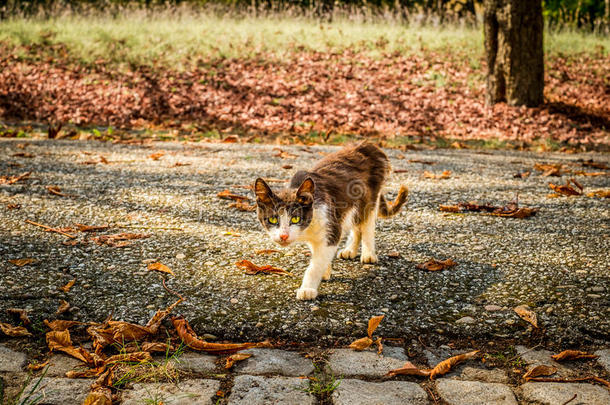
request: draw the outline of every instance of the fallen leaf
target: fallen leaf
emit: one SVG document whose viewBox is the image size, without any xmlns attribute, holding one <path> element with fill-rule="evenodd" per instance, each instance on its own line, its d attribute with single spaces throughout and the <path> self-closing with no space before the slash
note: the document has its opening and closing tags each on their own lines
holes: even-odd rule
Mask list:
<svg viewBox="0 0 610 405">
<path fill-rule="evenodd" d="M 549 187 L 553 190 L 558 194 L 568 196 L 579 196 L 583 194 L 583 188 L 576 180 L 572 179 L 568 179 L 565 185 L 556 185 L 552 183 L 549 183 Z M 571 182 L 571 183 L 578 188 L 574 188 L 570 183 Z"/>
<path fill-rule="evenodd" d="M 105 360 L 105 365 L 110 365 L 116 363 L 144 362 L 148 361 L 152 361 L 152 355 L 147 351 L 139 351 L 137 352 L 127 353 L 123 353 L 111 356 Z"/>
<path fill-rule="evenodd" d="M 8 311 L 6 312 L 13 315 L 17 315 L 22 323 L 26 326 L 30 324 L 31 322 L 27 314 L 27 311 L 23 309 L 17 308 L 9 308 L 5 310 Z"/>
<path fill-rule="evenodd" d="M 400 258 L 401 256 L 401 254 L 397 251 L 392 251 L 388 253 L 388 257 L 393 258 Z"/>
<path fill-rule="evenodd" d="M 527 218 L 534 215 L 538 212 L 538 208 L 528 208 L 522 207 L 524 208 L 519 208 L 511 211 L 501 212 L 503 211 L 496 212 L 492 212 L 490 215 L 505 217 L 518 218 Z"/>
<path fill-rule="evenodd" d="M 86 363 L 92 365 L 95 363 L 93 356 L 85 349 L 81 347 L 77 348 L 74 347 L 71 341 L 69 330 L 65 330 L 61 331 L 51 331 L 46 333 L 46 341 L 50 351 L 61 351 Z"/>
<path fill-rule="evenodd" d="M 369 319 L 367 331 L 368 337 L 372 338 L 372 335 L 377 328 L 384 317 L 384 315 L 379 315 L 381 316 L 375 316 Z"/>
<path fill-rule="evenodd" d="M 10 324 L 0 322 L 0 329 L 4 334 L 8 336 L 15 337 L 32 336 L 32 335 L 25 327 L 21 326 L 14 326 Z"/>
<path fill-rule="evenodd" d="M 428 161 L 415 159 L 411 159 L 407 161 L 411 163 L 418 163 L 428 165 L 433 165 L 437 163 L 433 161 Z"/>
<path fill-rule="evenodd" d="M 151 159 L 156 161 L 160 159 L 161 157 L 165 155 L 165 153 L 161 152 L 156 152 L 158 153 L 153 153 L 148 156 Z"/>
<path fill-rule="evenodd" d="M 112 392 L 110 387 L 112 386 L 113 373 L 112 368 L 108 368 L 104 373 L 99 376 L 95 383 L 91 384 L 91 390 L 84 402 L 83 405 L 112 405 Z"/>
<path fill-rule="evenodd" d="M 347 346 L 351 349 L 358 350 L 356 351 L 361 351 L 368 348 L 369 347 L 373 344 L 373 339 L 367 336 L 360 339 L 355 340 Z"/>
<path fill-rule="evenodd" d="M 166 352 L 169 350 L 171 350 L 171 346 L 166 343 L 156 342 L 145 342 L 141 345 L 141 349 L 142 351 L 151 352 Z"/>
<path fill-rule="evenodd" d="M 605 189 L 607 190 L 599 190 L 587 193 L 587 196 L 590 197 L 609 198 L 610 198 L 610 189 Z"/>
<path fill-rule="evenodd" d="M 525 305 L 522 305 L 515 307 L 514 310 L 522 319 L 528 322 L 534 326 L 536 328 L 538 328 L 538 323 L 536 314 L 527 306 Z"/>
<path fill-rule="evenodd" d="M 231 190 L 225 189 L 217 194 L 217 198 L 218 197 L 222 199 L 228 199 L 238 201 L 249 201 L 250 199 L 249 197 L 235 194 L 230 191 Z"/>
<path fill-rule="evenodd" d="M 553 355 L 550 357 L 556 361 L 564 361 L 580 359 L 595 359 L 599 357 L 599 356 L 581 351 L 575 350 L 565 350 L 560 353 Z"/>
<path fill-rule="evenodd" d="M 538 365 L 531 368 L 523 375 L 523 379 L 528 382 L 532 378 L 543 376 L 548 376 L 554 374 L 558 369 L 555 367 L 544 365 Z"/>
<path fill-rule="evenodd" d="M 605 176 L 610 174 L 606 172 L 594 172 L 576 171 L 572 171 L 571 175 L 576 175 L 590 177 L 592 177 Z"/>
<path fill-rule="evenodd" d="M 109 229 L 110 227 L 109 225 L 93 226 L 85 225 L 77 223 L 75 225 L 80 232 L 96 232 Z"/>
<path fill-rule="evenodd" d="M 154 262 L 156 263 L 152 263 L 148 264 L 147 269 L 150 271 L 157 271 L 170 274 L 173 276 L 175 276 L 174 272 L 167 266 L 162 264 L 158 262 Z"/>
<path fill-rule="evenodd" d="M 60 304 L 56 312 L 56 316 L 57 315 L 67 312 L 70 308 L 70 304 L 66 301 L 64 300 L 60 300 Z"/>
<path fill-rule="evenodd" d="M 149 238 L 151 236 L 147 234 L 123 233 L 118 234 L 110 235 L 103 235 L 90 239 L 99 245 L 106 245 L 112 247 L 124 247 L 130 244 L 129 240 Z"/>
<path fill-rule="evenodd" d="M 48 365 L 49 361 L 47 360 L 46 362 L 40 363 L 31 363 L 27 365 L 28 370 L 33 371 L 37 371 L 41 369 L 42 369 Z"/>
<path fill-rule="evenodd" d="M 247 260 L 243 260 L 234 264 L 238 267 L 245 268 L 245 273 L 251 275 L 255 275 L 259 273 L 264 273 L 294 276 L 293 274 L 286 271 L 282 269 L 276 268 L 270 265 L 258 266 Z"/>
<path fill-rule="evenodd" d="M 387 376 L 392 377 L 398 375 L 412 375 L 424 377 L 430 377 L 431 369 L 419 369 L 413 364 L 408 360 L 401 368 L 397 369 L 390 370 L 387 374 Z"/>
<path fill-rule="evenodd" d="M 176 167 L 189 166 L 192 164 L 190 163 L 176 162 L 170 167 Z"/>
<path fill-rule="evenodd" d="M 259 255 L 268 254 L 277 253 L 280 251 L 273 249 L 263 249 L 262 250 L 258 250 L 254 253 L 256 254 Z"/>
<path fill-rule="evenodd" d="M 524 172 L 520 172 L 513 175 L 514 178 L 526 178 L 530 176 L 531 172 L 530 171 L 526 171 Z"/>
<path fill-rule="evenodd" d="M 22 259 L 15 259 L 7 260 L 11 263 L 19 267 L 22 267 L 35 262 L 38 260 L 31 258 L 24 258 Z"/>
<path fill-rule="evenodd" d="M 430 271 L 438 271 L 455 266 L 457 263 L 451 259 L 447 259 L 443 261 L 439 261 L 435 259 L 431 259 L 423 263 L 418 264 L 416 267 L 419 269 Z"/>
<path fill-rule="evenodd" d="M 534 215 L 538 212 L 537 208 L 518 208 L 518 202 L 514 201 L 502 207 L 494 206 L 493 205 L 479 204 L 475 202 L 459 203 L 456 205 L 440 205 L 439 210 L 443 212 L 461 213 L 466 212 L 485 212 L 489 215 L 504 217 L 519 218 L 526 218 Z"/>
<path fill-rule="evenodd" d="M 172 322 L 179 336 L 187 346 L 195 350 L 203 351 L 216 354 L 230 354 L 238 351 L 255 347 L 269 346 L 267 342 L 255 343 L 209 343 L 199 339 L 188 323 L 184 318 L 175 317 L 172 318 Z"/>
<path fill-rule="evenodd" d="M 380 355 L 382 354 L 383 350 L 382 338 L 380 337 L 375 340 L 374 344 L 376 344 L 378 349 L 377 350 L 377 354 Z"/>
<path fill-rule="evenodd" d="M 230 208 L 234 208 L 238 210 L 239 211 L 248 212 L 252 212 L 256 210 L 256 206 L 252 205 L 245 201 L 236 201 L 228 205 Z"/>
<path fill-rule="evenodd" d="M 71 378 L 90 378 L 98 376 L 106 370 L 106 366 L 102 364 L 102 366 L 94 368 L 87 369 L 82 371 L 71 370 L 66 372 L 66 377 Z"/>
<path fill-rule="evenodd" d="M 8 185 L 14 184 L 29 177 L 31 174 L 31 172 L 26 172 L 22 174 L 17 176 L 9 176 L 11 177 L 4 176 L 0 176 L 0 184 L 10 184 Z"/>
<path fill-rule="evenodd" d="M 274 148 L 273 150 L 278 152 L 272 156 L 277 157 L 284 159 L 293 159 L 297 157 L 297 155 L 291 153 L 283 150 L 279 148 Z"/>
<path fill-rule="evenodd" d="M 222 143 L 236 143 L 239 141 L 239 137 L 236 135 L 232 135 L 228 136 L 222 140 Z"/>
<path fill-rule="evenodd" d="M 8 203 L 7 205 L 6 203 L 6 208 L 10 210 L 19 209 L 21 208 L 21 205 L 19 204 L 12 203 Z"/>
<path fill-rule="evenodd" d="M 64 197 L 68 197 L 70 195 L 61 192 L 61 191 L 60 187 L 56 186 L 48 186 L 46 187 L 50 194 L 51 194 Z"/>
<path fill-rule="evenodd" d="M 450 371 L 452 367 L 464 361 L 473 358 L 479 353 L 479 349 L 471 352 L 455 356 L 452 357 L 437 364 L 430 372 L 430 379 L 435 379 L 438 375 L 443 375 Z"/>
<path fill-rule="evenodd" d="M 424 171 L 423 173 L 423 177 L 425 178 L 432 179 L 449 179 L 451 176 L 451 171 L 447 170 L 446 170 L 439 174 L 436 174 L 428 171 Z"/>
<path fill-rule="evenodd" d="M 33 154 L 26 152 L 18 152 L 11 155 L 14 157 L 32 158 L 35 156 Z"/>
<path fill-rule="evenodd" d="M 582 163 L 582 166 L 585 167 L 589 167 L 593 168 L 606 170 L 610 170 L 610 167 L 605 163 L 600 162 L 596 162 L 591 159 L 588 160 Z"/>
<path fill-rule="evenodd" d="M 561 176 L 562 174 L 563 165 L 561 164 L 540 164 L 538 163 L 533 166 L 535 170 L 543 172 L 542 175 L 546 177 L 551 176 Z"/>
<path fill-rule="evenodd" d="M 282 168 L 286 170 L 292 169 L 294 167 L 291 165 L 283 165 Z"/>
<path fill-rule="evenodd" d="M 65 285 L 59 288 L 64 292 L 69 292 L 71 288 L 72 288 L 75 283 L 76 279 L 72 279 Z"/>
<path fill-rule="evenodd" d="M 226 359 L 225 368 L 225 369 L 229 369 L 233 367 L 236 362 L 241 361 L 242 361 L 251 357 L 253 355 L 250 353 L 236 353 L 231 355 Z"/>
<path fill-rule="evenodd" d="M 66 320 L 57 320 L 51 321 L 51 322 L 45 319 L 43 322 L 47 327 L 54 331 L 64 331 L 68 329 L 73 326 L 80 325 L 82 324 L 82 322 Z"/>
</svg>

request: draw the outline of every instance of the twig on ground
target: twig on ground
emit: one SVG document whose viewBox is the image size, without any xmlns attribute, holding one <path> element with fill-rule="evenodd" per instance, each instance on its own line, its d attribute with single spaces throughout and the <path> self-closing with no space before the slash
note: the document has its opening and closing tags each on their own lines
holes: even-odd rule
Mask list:
<svg viewBox="0 0 610 405">
<path fill-rule="evenodd" d="M 58 233 L 65 236 L 71 238 L 69 239 L 74 239 L 77 237 L 54 228 L 38 223 L 28 220 L 24 221 L 29 224 L 37 226 L 47 230 L 47 231 L 52 232 Z"/>
<path fill-rule="evenodd" d="M 143 229 L 164 230 L 178 230 L 182 231 L 183 229 L 184 228 L 176 227 L 152 226 L 139 225 L 125 224 L 116 224 L 115 226 L 118 228 L 124 228 Z"/>
<path fill-rule="evenodd" d="M 577 394 L 574 394 L 572 398 L 562 404 L 562 405 L 566 405 L 573 401 L 573 400 L 577 398 Z"/>
</svg>

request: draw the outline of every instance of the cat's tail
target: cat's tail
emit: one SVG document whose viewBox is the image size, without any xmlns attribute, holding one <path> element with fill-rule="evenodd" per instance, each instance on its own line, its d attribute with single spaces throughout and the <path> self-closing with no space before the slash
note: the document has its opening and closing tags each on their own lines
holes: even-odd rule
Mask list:
<svg viewBox="0 0 610 405">
<path fill-rule="evenodd" d="M 380 217 L 386 218 L 397 214 L 405 203 L 408 197 L 408 189 L 405 185 L 401 185 L 397 198 L 392 202 L 388 202 L 385 198 L 383 194 L 380 194 L 379 208 L 378 215 Z"/>
</svg>

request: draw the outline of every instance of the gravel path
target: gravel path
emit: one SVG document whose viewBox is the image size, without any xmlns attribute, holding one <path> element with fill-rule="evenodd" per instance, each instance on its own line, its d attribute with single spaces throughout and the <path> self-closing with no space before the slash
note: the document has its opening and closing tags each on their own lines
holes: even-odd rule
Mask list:
<svg viewBox="0 0 610 405">
<path fill-rule="evenodd" d="M 318 300 L 298 303 L 294 296 L 308 259 L 305 246 L 294 246 L 266 256 L 254 254 L 256 250 L 276 248 L 262 232 L 253 213 L 237 211 L 215 195 L 228 187 L 235 193 L 249 195 L 249 190 L 230 187 L 250 185 L 256 176 L 286 180 L 297 168 L 307 168 L 332 147 L 281 147 L 297 157 L 281 160 L 271 145 L 203 144 L 162 143 L 144 146 L 114 145 L 96 142 L 0 139 L 0 176 L 32 171 L 31 177 L 11 185 L 0 185 L 0 320 L 8 320 L 4 308 L 27 308 L 34 319 L 53 318 L 62 298 L 73 307 L 58 317 L 100 321 L 113 314 L 114 319 L 145 323 L 156 310 L 176 300 L 163 288 L 158 273 L 148 272 L 146 264 L 158 260 L 176 272 L 166 284 L 188 299 L 174 311 L 185 316 L 198 333 L 239 340 L 277 337 L 292 341 L 334 342 L 338 336 L 363 336 L 370 315 L 387 315 L 378 330 L 379 336 L 409 338 L 424 334 L 488 338 L 520 338 L 530 335 L 528 327 L 510 308 L 527 303 L 538 315 L 539 321 L 554 344 L 603 344 L 610 340 L 610 212 L 607 199 L 580 197 L 547 198 L 549 181 L 563 184 L 567 178 L 543 177 L 539 171 L 524 179 L 512 177 L 540 162 L 573 164 L 572 169 L 581 170 L 579 158 L 608 162 L 608 155 L 574 155 L 456 150 L 388 152 L 394 168 L 409 171 L 394 174 L 385 191 L 391 199 L 402 182 L 412 190 L 407 208 L 396 217 L 379 222 L 377 237 L 379 264 L 362 266 L 357 261 L 335 261 L 332 280 L 322 284 Z M 53 227 L 128 224 L 147 228 L 115 228 L 100 233 L 138 232 L 151 235 L 121 248 L 90 243 L 65 246 L 66 237 L 25 223 L 27 219 Z M 476 200 L 502 206 L 517 195 L 522 206 L 541 208 L 537 215 L 528 219 L 514 219 L 475 214 L 451 214 L 438 211 L 438 205 Z M 246 275 L 233 264 L 245 258 L 259 264 L 271 264 L 293 272 L 297 276 Z M 431 258 L 456 260 L 457 267 L 434 273 L 416 269 L 416 265 Z M 607 176 L 576 178 L 588 190 L 610 187 Z M 423 171 L 453 171 L 450 180 L 423 179 Z M 7 260 L 33 257 L 38 261 L 20 268 Z M 46 188 L 56 184 L 67 197 L 51 195 Z M 77 283 L 66 293 L 58 289 L 74 278 Z M 102 155 L 110 164 L 81 164 L 86 161 L 100 161 Z M 79 241 L 94 236 L 76 231 Z M 157 152 L 165 153 L 156 161 L 148 156 Z M 409 160 L 434 161 L 432 166 Z M 10 204 L 20 204 L 20 209 L 9 209 Z M 20 153 L 32 154 L 29 158 L 14 155 Z M 399 259 L 387 255 L 399 251 Z"/>
</svg>

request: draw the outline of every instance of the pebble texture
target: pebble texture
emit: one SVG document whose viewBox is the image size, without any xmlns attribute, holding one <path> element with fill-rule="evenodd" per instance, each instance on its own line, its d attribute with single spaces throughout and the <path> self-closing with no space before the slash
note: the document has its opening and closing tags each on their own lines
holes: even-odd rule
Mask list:
<svg viewBox="0 0 610 405">
<path fill-rule="evenodd" d="M 238 363 L 235 369 L 238 373 L 245 374 L 259 375 L 274 374 L 288 376 L 305 376 L 310 374 L 315 370 L 311 361 L 294 352 L 272 349 L 249 349 L 241 353 L 250 353 L 254 356 Z"/>
<path fill-rule="evenodd" d="M 481 405 L 485 404 L 504 405 L 518 405 L 515 396 L 508 385 L 493 383 L 486 383 L 470 381 L 462 381 L 446 379 L 441 379 L 436 382 L 436 387 L 440 397 L 450 405 Z"/>
<path fill-rule="evenodd" d="M 589 384 L 571 383 L 527 383 L 521 386 L 522 395 L 525 400 L 545 405 L 550 405 L 563 404 L 570 400 L 576 393 L 577 397 L 573 402 L 580 405 L 606 405 L 610 404 L 610 394 L 608 390 L 602 387 Z"/>
<path fill-rule="evenodd" d="M 335 405 L 401 405 L 405 404 L 416 405 L 423 405 L 428 404 L 428 398 L 426 392 L 416 383 L 400 381 L 391 381 L 379 383 L 362 381 L 353 379 L 343 379 L 336 390 L 332 393 L 332 403 Z"/>
<path fill-rule="evenodd" d="M 389 347 L 385 346 L 382 355 L 378 355 L 375 351 L 366 351 L 358 352 L 351 349 L 336 349 L 329 357 L 328 363 L 333 373 L 337 376 L 360 376 L 381 377 L 387 374 L 388 370 L 399 368 L 403 366 L 407 359 L 403 348 Z"/>
<path fill-rule="evenodd" d="M 4 346 L 5 345 L 0 345 L 0 372 L 16 372 L 20 371 L 26 362 L 26 358 L 25 354 L 14 351 Z"/>
<path fill-rule="evenodd" d="M 84 379 L 74 379 L 62 378 L 46 377 L 41 380 L 39 385 L 29 399 L 42 398 L 38 403 L 49 405 L 82 405 L 90 390 L 92 380 Z M 34 378 L 26 388 L 25 392 L 30 392 L 39 380 Z"/>
<path fill-rule="evenodd" d="M 31 170 L 31 178 L 12 184 L 0 184 L 0 275 L 0 321 L 10 321 L 6 308 L 27 308 L 34 322 L 53 318 L 61 298 L 72 304 L 69 319 L 100 322 L 112 313 L 114 319 L 145 324 L 156 311 L 174 302 L 176 297 L 164 289 L 156 274 L 146 270 L 146 261 L 160 261 L 176 273 L 166 283 L 188 299 L 177 307 L 198 334 L 213 333 L 219 340 L 254 341 L 271 336 L 288 341 L 334 343 L 337 336 L 362 337 L 370 316 L 386 314 L 377 332 L 379 336 L 403 338 L 432 333 L 472 338 L 493 336 L 518 339 L 529 336 L 528 325 L 511 310 L 486 311 L 486 304 L 509 308 L 526 303 L 541 303 L 535 309 L 549 339 L 564 344 L 603 344 L 598 337 L 610 335 L 610 290 L 593 290 L 606 284 L 610 274 L 610 239 L 607 235 L 608 203 L 600 198 L 582 197 L 547 198 L 549 180 L 562 185 L 567 178 L 548 178 L 535 171 L 526 179 L 514 178 L 514 173 L 532 170 L 534 163 L 562 163 L 575 170 L 584 170 L 578 159 L 605 160 L 605 156 L 590 154 L 540 154 L 511 151 L 433 150 L 400 152 L 387 150 L 393 168 L 407 171 L 392 174 L 383 192 L 392 200 L 402 183 L 411 189 L 407 206 L 397 216 L 377 222 L 376 243 L 380 260 L 376 265 L 363 266 L 356 260 L 334 260 L 332 279 L 321 284 L 319 298 L 311 302 L 295 301 L 295 291 L 308 264 L 307 247 L 298 245 L 281 248 L 273 244 L 261 229 L 254 212 L 240 212 L 215 195 L 225 189 L 253 198 L 247 187 L 257 177 L 287 180 L 299 169 L 309 167 L 335 147 L 280 146 L 295 159 L 275 157 L 274 145 L 152 143 L 144 146 L 66 140 L 0 139 L 0 175 L 14 176 Z M 91 241 L 66 247 L 65 237 L 25 223 L 27 219 L 53 227 L 120 224 L 99 234 L 134 232 L 151 235 L 122 248 L 101 246 Z M 448 214 L 439 211 L 439 205 L 475 200 L 503 206 L 518 195 L 521 206 L 541 208 L 537 215 L 526 220 L 475 214 Z M 285 269 L 297 276 L 247 275 L 234 264 L 244 259 Z M 431 258 L 455 260 L 459 265 L 445 271 L 425 272 L 415 266 Z M 608 187 L 608 176 L 576 177 L 587 192 Z M 441 181 L 422 177 L 425 170 L 437 173 L 450 169 L 452 178 Z M 8 260 L 28 257 L 39 260 L 21 268 Z M 46 186 L 57 185 L 67 197 L 50 194 Z M 72 279 L 78 280 L 69 293 L 57 290 Z M 253 253 L 260 249 L 276 249 L 280 252 L 264 256 Z M 75 231 L 81 242 L 93 236 Z M 468 315 L 475 323 L 455 323 Z M 165 153 L 157 161 L 149 158 L 152 153 Z M 392 250 L 401 253 L 397 259 L 387 256 Z M 82 164 L 99 161 L 102 155 L 110 163 Z M 33 157 L 13 156 L 21 151 Z M 16 145 L 30 142 L 23 150 Z M 429 166 L 416 160 L 435 162 Z M 280 168 L 289 163 L 294 169 Z"/>
<path fill-rule="evenodd" d="M 169 405 L 210 405 L 214 404 L 212 398 L 216 393 L 220 386 L 218 381 L 202 379 L 204 380 L 189 380 L 181 381 L 178 385 L 171 383 L 150 383 L 134 384 L 132 389 L 124 392 L 122 405 L 139 405 L 153 403 L 161 403 Z M 151 402 L 154 400 L 158 402 Z"/>
<path fill-rule="evenodd" d="M 233 388 L 227 404 L 234 405 L 266 405 L 270 404 L 279 405 L 292 405 L 297 404 L 301 405 L 316 404 L 315 398 L 304 391 L 308 384 L 308 380 L 298 378 L 284 377 L 275 377 L 271 378 L 258 376 L 248 376 L 244 375 L 235 377 Z"/>
</svg>

